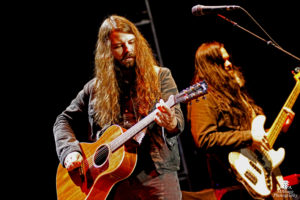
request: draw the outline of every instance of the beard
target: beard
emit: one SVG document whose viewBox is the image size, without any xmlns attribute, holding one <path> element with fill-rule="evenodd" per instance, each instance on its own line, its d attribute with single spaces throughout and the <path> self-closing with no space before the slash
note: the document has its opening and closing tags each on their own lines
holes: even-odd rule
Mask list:
<svg viewBox="0 0 300 200">
<path fill-rule="evenodd" d="M 127 54 L 119 61 L 121 65 L 126 66 L 124 67 L 129 68 L 135 66 L 136 62 L 136 57 L 134 53 L 129 53 Z"/>
<path fill-rule="evenodd" d="M 121 64 L 127 68 L 129 68 L 135 66 L 135 59 L 128 59 L 130 60 L 121 61 Z"/>
<path fill-rule="evenodd" d="M 237 70 L 235 70 L 234 73 L 234 77 L 233 77 L 237 83 L 238 83 L 241 88 L 245 86 L 245 80 L 243 75 L 242 72 L 241 72 Z"/>
</svg>

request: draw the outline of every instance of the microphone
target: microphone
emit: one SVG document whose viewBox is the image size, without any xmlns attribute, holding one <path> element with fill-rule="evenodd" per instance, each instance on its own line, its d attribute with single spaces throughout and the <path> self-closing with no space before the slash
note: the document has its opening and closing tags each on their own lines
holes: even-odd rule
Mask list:
<svg viewBox="0 0 300 200">
<path fill-rule="evenodd" d="M 222 12 L 231 11 L 236 10 L 242 8 L 239 6 L 235 5 L 231 5 L 215 6 L 211 6 L 197 5 L 192 7 L 192 14 L 196 16 L 200 16 L 208 14 L 214 14 Z"/>
</svg>

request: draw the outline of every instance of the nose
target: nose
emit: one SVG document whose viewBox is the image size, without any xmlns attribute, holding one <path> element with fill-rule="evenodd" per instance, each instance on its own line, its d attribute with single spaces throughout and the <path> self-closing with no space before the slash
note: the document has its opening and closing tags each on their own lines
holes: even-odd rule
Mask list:
<svg viewBox="0 0 300 200">
<path fill-rule="evenodd" d="M 127 53 L 131 52 L 132 48 L 130 44 L 126 43 L 125 43 L 123 47 L 123 51 L 125 56 Z"/>
<path fill-rule="evenodd" d="M 232 63 L 228 60 L 226 60 L 224 64 L 225 70 L 231 70 L 232 68 Z"/>
</svg>

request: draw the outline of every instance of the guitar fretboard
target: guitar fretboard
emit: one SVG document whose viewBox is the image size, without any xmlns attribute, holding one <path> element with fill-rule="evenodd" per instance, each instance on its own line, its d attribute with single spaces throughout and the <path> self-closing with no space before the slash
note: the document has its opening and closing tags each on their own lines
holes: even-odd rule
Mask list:
<svg viewBox="0 0 300 200">
<path fill-rule="evenodd" d="M 146 127 L 151 123 L 154 121 L 155 116 L 155 112 L 152 112 L 146 117 L 141 120 L 125 132 L 127 134 L 122 134 L 112 141 L 110 143 L 110 147 L 112 152 L 113 152 L 129 140 Z"/>
<path fill-rule="evenodd" d="M 141 120 L 122 134 L 109 143 L 110 148 L 113 153 L 116 150 L 137 134 L 140 132 L 151 123 L 154 121 L 157 109 L 155 109 L 148 115 Z M 168 100 L 168 101 L 164 103 L 170 108 L 179 103 L 190 100 L 197 97 L 201 96 L 207 93 L 207 84 L 204 80 L 200 82 L 195 84 L 175 95 L 171 95 Z"/>
<path fill-rule="evenodd" d="M 148 115 L 133 126 L 126 131 L 125 134 L 122 134 L 117 137 L 117 138 L 110 142 L 110 145 L 109 143 L 112 153 L 125 143 L 146 127 L 151 123 L 154 121 L 156 113 L 155 111 L 156 109 L 153 111 Z M 166 106 L 167 105 L 170 107 L 174 106 L 177 102 L 174 100 L 180 95 L 175 95 L 175 97 L 173 98 L 168 98 L 170 99 L 166 102 Z"/>
<path fill-rule="evenodd" d="M 283 125 L 284 125 L 289 113 L 286 109 L 291 109 L 293 106 L 300 92 L 300 81 L 297 81 L 296 85 L 295 86 L 284 105 L 274 122 L 271 127 L 269 131 L 267 137 L 270 145 L 272 148 L 276 140 L 282 129 Z"/>
</svg>

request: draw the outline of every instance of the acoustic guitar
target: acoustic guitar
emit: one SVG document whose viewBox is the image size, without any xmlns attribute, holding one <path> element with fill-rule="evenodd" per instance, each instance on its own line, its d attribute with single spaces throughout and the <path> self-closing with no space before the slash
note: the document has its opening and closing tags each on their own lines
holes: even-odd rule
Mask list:
<svg viewBox="0 0 300 200">
<path fill-rule="evenodd" d="M 83 159 L 84 159 L 80 167 L 72 171 L 69 171 L 59 164 L 57 171 L 56 183 L 57 195 L 58 200 L 74 200 L 83 199 L 88 200 L 95 199 L 99 200 L 106 199 L 114 185 L 118 182 L 125 179 L 131 175 L 135 167 L 137 158 L 137 145 L 130 145 L 131 139 L 154 121 L 157 110 L 156 108 L 148 115 L 127 130 L 124 129 L 117 125 L 111 125 L 95 143 L 80 143 Z M 175 95 L 171 95 L 166 103 L 170 108 L 181 102 L 185 102 L 203 95 L 207 93 L 207 84 L 204 80 L 195 84 Z"/>
</svg>

